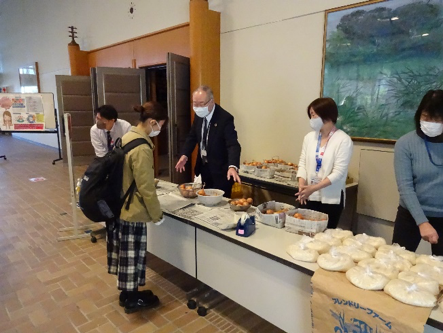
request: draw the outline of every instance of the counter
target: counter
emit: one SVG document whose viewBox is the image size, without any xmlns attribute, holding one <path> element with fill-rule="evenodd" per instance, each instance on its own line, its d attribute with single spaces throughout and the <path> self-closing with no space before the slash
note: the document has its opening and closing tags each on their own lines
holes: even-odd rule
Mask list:
<svg viewBox="0 0 443 333">
<path fill-rule="evenodd" d="M 247 173 L 240 169 L 240 175 L 242 182 L 243 191 L 245 196 L 254 198 L 254 202 L 263 202 L 271 200 L 275 200 L 293 205 L 297 205 L 295 194 L 298 190 L 298 181 L 276 177 L 271 179 L 267 179 L 258 177 L 253 174 Z M 346 193 L 345 206 L 339 221 L 338 227 L 344 229 L 355 231 L 356 212 L 358 183 L 354 182 L 346 185 Z"/>
<path fill-rule="evenodd" d="M 258 222 L 256 231 L 252 236 L 245 238 L 236 236 L 234 230 L 223 231 L 196 218 L 185 219 L 172 212 L 165 212 L 165 222 L 159 226 L 148 224 L 148 251 L 184 271 L 287 332 L 311 332 L 310 296 L 311 292 L 310 279 L 317 268 L 317 264 L 295 261 L 286 252 L 286 247 L 300 240 L 301 236 L 262 224 Z M 432 312 L 425 329 L 427 333 L 443 331 L 443 314 L 437 309 Z M 159 186 L 169 186 L 167 182 L 160 182 Z"/>
</svg>

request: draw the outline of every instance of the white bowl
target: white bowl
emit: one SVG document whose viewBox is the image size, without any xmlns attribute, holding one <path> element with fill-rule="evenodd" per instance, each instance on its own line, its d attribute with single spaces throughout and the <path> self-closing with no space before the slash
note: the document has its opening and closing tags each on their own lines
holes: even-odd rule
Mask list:
<svg viewBox="0 0 443 333">
<path fill-rule="evenodd" d="M 197 192 L 198 199 L 200 203 L 206 206 L 212 206 L 217 205 L 220 201 L 221 203 L 224 193 L 224 191 L 216 189 L 204 189 L 205 194 L 207 195 L 201 195 Z"/>
</svg>

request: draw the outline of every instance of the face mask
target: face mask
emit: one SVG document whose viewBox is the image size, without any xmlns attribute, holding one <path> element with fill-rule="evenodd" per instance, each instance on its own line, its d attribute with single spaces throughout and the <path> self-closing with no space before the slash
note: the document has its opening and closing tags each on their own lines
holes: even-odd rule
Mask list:
<svg viewBox="0 0 443 333">
<path fill-rule="evenodd" d="M 320 131 L 323 125 L 323 121 L 321 117 L 316 117 L 318 118 L 311 118 L 310 120 L 310 124 L 311 128 L 315 131 Z"/>
<path fill-rule="evenodd" d="M 441 135 L 443 132 L 443 124 L 438 122 L 432 122 L 424 121 L 420 121 L 420 127 L 424 134 L 428 136 L 429 137 L 435 137 Z"/>
<path fill-rule="evenodd" d="M 198 117 L 202 118 L 206 117 L 209 113 L 208 106 L 203 106 L 205 107 L 193 107 L 193 109 Z"/>
<path fill-rule="evenodd" d="M 154 137 L 159 135 L 161 131 L 161 128 L 159 124 L 158 123 L 157 121 L 156 123 L 159 128 L 159 130 L 158 131 L 154 131 L 153 127 L 150 123 L 151 128 L 151 132 L 149 133 L 149 137 Z"/>
<path fill-rule="evenodd" d="M 96 120 L 96 125 L 98 129 L 104 129 L 106 128 L 106 124 L 101 120 Z"/>
</svg>

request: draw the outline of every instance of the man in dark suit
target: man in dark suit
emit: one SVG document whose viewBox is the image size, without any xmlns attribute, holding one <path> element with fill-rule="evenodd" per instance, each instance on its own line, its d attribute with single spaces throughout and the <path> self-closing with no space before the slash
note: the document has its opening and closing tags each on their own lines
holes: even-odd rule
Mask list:
<svg viewBox="0 0 443 333">
<path fill-rule="evenodd" d="M 234 181 L 241 183 L 238 171 L 240 160 L 241 147 L 238 141 L 237 134 L 235 129 L 233 116 L 214 102 L 213 93 L 210 87 L 206 86 L 201 86 L 193 92 L 193 108 L 196 115 L 190 132 L 185 143 L 183 150 L 183 154 L 176 165 L 176 170 L 181 172 L 184 171 L 186 163 L 191 156 L 196 144 L 198 144 L 198 155 L 195 167 L 195 174 L 201 176 L 206 188 L 214 188 L 223 190 L 228 198 L 231 196 L 231 191 Z"/>
</svg>

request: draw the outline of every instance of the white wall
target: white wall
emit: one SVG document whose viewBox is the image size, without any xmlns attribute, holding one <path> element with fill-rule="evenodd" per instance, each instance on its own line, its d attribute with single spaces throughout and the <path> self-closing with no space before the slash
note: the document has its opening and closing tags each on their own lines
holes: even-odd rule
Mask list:
<svg viewBox="0 0 443 333">
<path fill-rule="evenodd" d="M 320 96 L 325 10 L 358 2 L 350 0 L 323 1 L 283 0 L 276 1 L 258 0 L 244 0 L 240 1 L 213 1 L 212 6 L 221 11 L 221 104 L 235 116 L 242 148 L 242 159 L 246 160 L 270 158 L 275 155 L 290 161 L 298 162 L 303 138 L 310 130 L 306 107 L 312 100 Z M 393 145 L 383 145 L 355 143 L 354 155 L 350 167 L 350 175 L 358 180 L 360 149 L 369 146 L 384 150 L 393 151 Z"/>
<path fill-rule="evenodd" d="M 18 75 L 18 67 L 34 62 L 39 63 L 41 91 L 56 93 L 55 84 L 55 75 L 70 75 L 67 45 L 70 41 L 68 34 L 68 26 L 73 25 L 78 28 L 78 42 L 83 50 L 90 50 L 125 40 L 189 21 L 189 0 L 153 0 L 147 1 L 107 0 L 4 0 L 0 2 L 0 60 L 2 64 L 0 68 L 0 86 L 7 86 L 10 92 L 20 91 Z M 57 147 L 56 135 L 48 134 L 13 134 L 18 136 L 44 144 Z M 135 4 L 134 15 L 130 15 L 129 10 L 131 2 Z M 57 99 L 55 95 L 55 104 Z"/>
<path fill-rule="evenodd" d="M 276 1 L 260 0 L 246 0 L 220 1 L 213 0 L 211 6 L 216 10 L 221 11 L 221 105 L 235 116 L 236 126 L 242 148 L 242 160 L 260 160 L 277 156 L 288 161 L 298 163 L 303 138 L 310 130 L 306 108 L 313 99 L 320 97 L 325 10 L 359 2 L 351 0 L 332 0 L 328 1 L 316 0 L 280 0 Z M 393 222 L 360 215 L 358 220 L 359 231 L 366 230 L 390 240 L 392 236 Z M 358 181 L 360 174 L 360 154 L 362 149 L 374 148 L 378 150 L 392 152 L 393 145 L 354 142 L 354 151 L 349 170 L 349 175 Z M 386 196 L 393 199 L 383 204 L 395 209 L 398 205 L 396 185 L 386 189 L 391 195 Z M 377 183 L 377 174 L 371 174 L 373 181 Z M 380 153 L 380 158 L 387 154 Z"/>
</svg>

